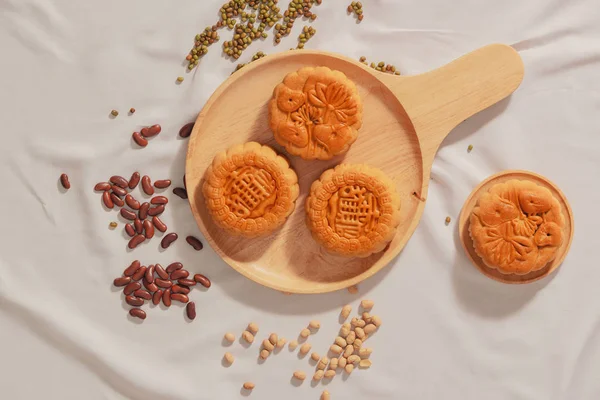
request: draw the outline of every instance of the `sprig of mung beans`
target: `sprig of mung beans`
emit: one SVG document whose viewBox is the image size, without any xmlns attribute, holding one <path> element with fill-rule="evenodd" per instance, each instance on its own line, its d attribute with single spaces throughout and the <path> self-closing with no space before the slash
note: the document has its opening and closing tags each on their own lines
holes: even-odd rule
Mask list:
<svg viewBox="0 0 600 400">
<path fill-rule="evenodd" d="M 352 1 L 350 5 L 347 8 L 347 12 L 350 13 L 354 13 L 359 21 L 362 21 L 364 17 L 363 13 L 362 4 L 360 1 Z"/>
<path fill-rule="evenodd" d="M 322 2 L 322 0 L 291 0 L 286 11 L 283 13 L 283 22 L 275 25 L 275 38 L 274 40 L 275 44 L 279 44 L 282 38 L 290 34 L 296 19 L 303 17 L 312 21 L 316 20 L 317 15 L 310 10 L 316 2 L 319 6 Z"/>
<path fill-rule="evenodd" d="M 297 49 L 303 49 L 306 42 L 312 38 L 316 32 L 316 29 L 311 26 L 304 26 L 302 33 L 299 35 Z"/>
<path fill-rule="evenodd" d="M 376 64 L 377 63 L 372 62 L 369 64 L 365 56 L 361 56 L 359 60 L 362 63 L 369 66 L 374 69 L 381 72 L 386 72 L 391 74 L 400 75 L 400 73 L 394 65 L 388 64 L 382 61 Z"/>
</svg>

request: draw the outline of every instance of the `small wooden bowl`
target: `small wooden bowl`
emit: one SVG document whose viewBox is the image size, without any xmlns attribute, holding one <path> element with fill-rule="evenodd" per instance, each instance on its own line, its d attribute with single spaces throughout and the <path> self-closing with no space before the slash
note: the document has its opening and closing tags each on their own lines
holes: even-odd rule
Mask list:
<svg viewBox="0 0 600 400">
<path fill-rule="evenodd" d="M 186 182 L 192 213 L 209 244 L 229 265 L 251 280 L 280 291 L 295 293 L 323 293 L 342 289 L 358 283 L 374 275 L 398 255 L 416 228 L 425 207 L 432 163 L 440 144 L 452 129 L 469 117 L 510 95 L 522 81 L 524 69 L 520 55 L 510 46 L 495 44 L 478 49 L 433 71 L 413 76 L 396 76 L 379 72 L 354 60 L 335 54 L 308 50 L 283 52 L 262 58 L 236 72 L 216 90 L 198 116 L 189 143 L 186 164 Z M 346 154 L 327 161 L 307 161 L 297 157 L 288 158 L 299 179 L 300 193 L 295 210 L 282 227 L 269 236 L 251 239 L 231 236 L 214 223 L 206 208 L 202 188 L 204 174 L 215 155 L 237 144 L 253 141 L 272 146 L 281 154 L 287 154 L 276 142 L 268 123 L 268 104 L 275 88 L 287 74 L 308 66 L 325 66 L 342 72 L 355 83 L 363 102 L 363 124 L 357 140 Z M 400 223 L 396 235 L 386 250 L 368 257 L 351 259 L 329 254 L 313 240 L 305 222 L 305 200 L 311 185 L 323 172 L 340 163 L 366 163 L 380 169 L 392 179 L 401 198 Z"/>
<path fill-rule="evenodd" d="M 481 182 L 471 193 L 464 204 L 460 215 L 458 228 L 461 242 L 466 253 L 473 263 L 482 273 L 490 278 L 503 283 L 512 284 L 522 284 L 534 282 L 545 277 L 558 268 L 565 258 L 571 246 L 574 230 L 574 222 L 572 210 L 565 196 L 557 186 L 544 177 L 529 171 L 507 170 L 494 175 Z M 511 180 L 511 179 L 528 180 L 549 189 L 560 204 L 565 220 L 565 226 L 564 230 L 566 237 L 558 251 L 555 259 L 549 263 L 542 269 L 525 275 L 503 274 L 497 270 L 487 267 L 479 255 L 475 252 L 473 242 L 469 233 L 470 216 L 481 194 L 489 190 L 493 185 Z"/>
</svg>

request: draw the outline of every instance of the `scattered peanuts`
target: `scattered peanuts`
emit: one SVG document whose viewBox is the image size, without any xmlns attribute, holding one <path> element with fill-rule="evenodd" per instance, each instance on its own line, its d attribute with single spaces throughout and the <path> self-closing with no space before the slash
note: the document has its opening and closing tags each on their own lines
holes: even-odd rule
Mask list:
<svg viewBox="0 0 600 400">
<path fill-rule="evenodd" d="M 369 335 L 377 330 L 377 327 L 373 324 L 369 324 L 365 326 L 364 331 L 365 334 Z"/>
<path fill-rule="evenodd" d="M 337 336 L 335 340 L 335 344 L 341 347 L 341 348 L 345 348 L 347 345 L 347 343 L 345 339 L 340 336 Z"/>
<path fill-rule="evenodd" d="M 224 336 L 224 338 L 226 341 L 231 343 L 235 341 L 235 335 L 232 333 L 226 333 Z"/>
<path fill-rule="evenodd" d="M 358 353 L 360 357 L 364 359 L 364 358 L 368 358 L 371 354 L 372 353 L 372 349 L 370 348 L 361 348 Z"/>
<path fill-rule="evenodd" d="M 287 341 L 286 339 L 282 337 L 281 339 L 280 337 L 276 345 L 276 348 L 280 349 L 283 348 Z"/>
<path fill-rule="evenodd" d="M 298 341 L 294 340 L 289 343 L 289 349 L 292 350 L 292 351 L 296 349 L 298 345 Z"/>
<path fill-rule="evenodd" d="M 372 323 L 378 328 L 380 327 L 382 322 L 379 316 L 373 316 L 372 319 Z"/>
<path fill-rule="evenodd" d="M 332 369 L 325 371 L 324 377 L 328 379 L 332 379 L 336 375 L 336 371 Z"/>
<path fill-rule="evenodd" d="M 301 337 L 305 339 L 309 337 L 308 336 L 310 335 L 310 330 L 306 328 L 304 328 L 300 333 L 300 337 Z"/>
<path fill-rule="evenodd" d="M 234 360 L 234 356 L 229 352 L 226 352 L 224 355 L 224 359 L 225 359 L 227 363 L 232 364 L 233 364 Z"/>
<path fill-rule="evenodd" d="M 354 331 L 357 337 L 362 340 L 363 339 L 365 338 L 365 333 L 363 329 L 359 327 L 356 327 Z"/>
<path fill-rule="evenodd" d="M 264 349 L 262 349 L 259 355 L 261 359 L 265 360 L 269 357 L 270 353 L 268 350 Z"/>
<path fill-rule="evenodd" d="M 354 327 L 361 327 L 361 328 L 365 326 L 366 325 L 365 321 L 356 317 L 354 317 L 351 321 L 351 325 Z"/>
<path fill-rule="evenodd" d="M 247 331 L 251 332 L 254 336 L 255 335 L 258 333 L 259 329 L 257 324 L 253 322 L 249 324 L 247 328 Z"/>
<path fill-rule="evenodd" d="M 362 317 L 362 318 L 365 322 L 367 324 L 371 323 L 372 318 L 370 314 L 367 312 L 363 312 Z"/>
<path fill-rule="evenodd" d="M 356 338 L 356 335 L 354 331 L 351 331 L 346 338 L 347 344 L 351 345 L 352 344 L 353 344 Z"/>
<path fill-rule="evenodd" d="M 316 330 L 320 328 L 320 322 L 316 320 L 311 320 L 309 324 L 309 328 L 314 329 Z"/>
<path fill-rule="evenodd" d="M 269 336 L 269 340 L 271 344 L 276 345 L 278 341 L 278 337 L 277 334 L 273 333 Z"/>
<path fill-rule="evenodd" d="M 345 366 L 345 369 L 346 373 L 350 374 L 353 370 L 354 369 L 354 365 L 349 363 Z"/>
<path fill-rule="evenodd" d="M 370 367 L 372 364 L 371 360 L 367 359 L 364 359 L 359 362 L 359 367 L 362 368 L 370 368 Z"/>
<path fill-rule="evenodd" d="M 343 355 L 346 359 L 347 358 L 353 354 L 355 349 L 353 345 L 347 345 L 344 351 Z"/>
<path fill-rule="evenodd" d="M 255 384 L 251 382 L 246 382 L 243 384 L 243 388 L 249 390 L 251 390 L 255 388 Z"/>
<path fill-rule="evenodd" d="M 318 353 L 314 352 L 311 355 L 311 359 L 315 361 L 319 361 L 321 357 L 320 356 Z"/>
<path fill-rule="evenodd" d="M 334 370 L 337 369 L 338 365 L 338 358 L 332 358 L 329 364 L 329 368 Z"/>
<path fill-rule="evenodd" d="M 355 350 L 359 350 L 362 346 L 363 342 L 362 340 L 357 338 L 354 342 L 353 345 L 353 346 Z"/>
<path fill-rule="evenodd" d="M 344 323 L 346 324 L 343 324 L 340 330 L 340 336 L 343 338 L 347 340 L 347 338 L 351 330 L 351 325 L 348 323 Z"/>
<path fill-rule="evenodd" d="M 320 400 L 331 400 L 331 397 L 328 391 L 323 391 L 323 394 L 322 392 Z"/>
<path fill-rule="evenodd" d="M 316 381 L 318 381 L 322 379 L 324 375 L 325 372 L 322 370 L 317 370 L 313 376 L 313 380 Z"/>
<path fill-rule="evenodd" d="M 352 310 L 352 306 L 350 305 L 345 305 L 342 309 L 340 314 L 343 320 L 346 320 L 350 314 Z"/>
<path fill-rule="evenodd" d="M 311 344 L 307 343 L 304 343 L 300 348 L 299 352 L 303 355 L 307 354 L 311 349 L 312 348 Z"/>
<path fill-rule="evenodd" d="M 306 373 L 302 371 L 296 371 L 293 373 L 293 377 L 301 381 L 304 381 L 306 377 Z"/>
<path fill-rule="evenodd" d="M 338 360 L 338 366 L 341 368 L 345 368 L 347 364 L 347 359 L 344 357 L 340 357 Z"/>
<path fill-rule="evenodd" d="M 264 339 L 262 343 L 264 349 L 268 351 L 269 352 L 273 351 L 274 347 L 270 340 L 266 339 Z"/>
<path fill-rule="evenodd" d="M 327 357 L 323 357 L 318 364 L 317 367 L 318 370 L 324 370 L 327 366 L 328 362 L 329 364 L 329 360 Z"/>
<path fill-rule="evenodd" d="M 374 305 L 374 301 L 370 300 L 362 300 L 361 303 L 361 307 L 366 310 L 368 310 L 372 309 Z"/>
<path fill-rule="evenodd" d="M 331 345 L 330 350 L 333 353 L 338 355 L 342 353 L 342 348 L 340 346 L 333 344 L 335 345 Z"/>
<path fill-rule="evenodd" d="M 254 340 L 254 335 L 248 331 L 244 331 L 242 335 L 242 338 L 247 342 L 251 344 Z"/>
<path fill-rule="evenodd" d="M 352 355 L 347 358 L 348 363 L 353 364 L 355 364 L 361 361 L 360 357 L 357 355 Z"/>
</svg>

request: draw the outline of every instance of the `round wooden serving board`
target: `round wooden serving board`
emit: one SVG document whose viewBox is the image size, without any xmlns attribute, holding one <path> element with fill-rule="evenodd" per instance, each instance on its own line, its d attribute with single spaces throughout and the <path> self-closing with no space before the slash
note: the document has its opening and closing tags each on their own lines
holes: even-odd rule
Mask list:
<svg viewBox="0 0 600 400">
<path fill-rule="evenodd" d="M 295 293 L 322 293 L 346 288 L 371 276 L 388 264 L 403 248 L 414 231 L 423 212 L 432 162 L 438 147 L 449 132 L 467 118 L 510 95 L 519 85 L 523 77 L 523 64 L 517 52 L 509 46 L 496 44 L 472 52 L 436 70 L 416 76 L 396 76 L 378 72 L 356 61 L 335 54 L 305 50 L 290 51 L 265 57 L 236 72 L 216 90 L 199 115 L 190 139 L 186 163 L 186 181 L 192 212 L 202 232 L 214 250 L 232 267 L 247 277 L 261 284 L 281 291 Z M 384 171 L 395 183 L 401 198 L 401 223 L 394 239 L 385 251 L 366 258 L 349 259 L 328 254 L 313 240 L 305 222 L 305 200 L 311 184 L 326 170 L 342 162 L 347 163 L 367 163 Z M 250 239 L 231 236 L 214 224 L 204 205 L 202 190 L 203 175 L 217 153 L 249 140 L 272 146 L 279 153 L 287 157 L 299 178 L 300 194 L 294 212 L 282 227 L 269 236 Z M 324 66 L 341 71 L 356 84 L 364 105 L 362 126 L 357 140 L 346 154 L 327 161 L 308 161 L 288 155 L 275 141 L 268 124 L 268 103 L 275 87 L 287 74 L 307 66 Z"/>
<path fill-rule="evenodd" d="M 467 255 L 475 266 L 486 276 L 497 281 L 510 284 L 521 284 L 534 282 L 547 276 L 557 269 L 566 257 L 572 242 L 574 231 L 574 222 L 572 210 L 565 196 L 558 187 L 543 176 L 527 171 L 507 170 L 494 175 L 481 182 L 472 192 L 465 202 L 460 215 L 458 227 L 462 245 Z M 558 251 L 555 259 L 549 263 L 542 269 L 525 275 L 503 274 L 497 270 L 487 267 L 479 255 L 475 252 L 473 242 L 469 233 L 469 222 L 470 216 L 481 194 L 486 192 L 497 183 L 502 183 L 514 179 L 531 181 L 550 190 L 552 194 L 560 203 L 562 212 L 565 218 L 565 239 Z"/>
</svg>

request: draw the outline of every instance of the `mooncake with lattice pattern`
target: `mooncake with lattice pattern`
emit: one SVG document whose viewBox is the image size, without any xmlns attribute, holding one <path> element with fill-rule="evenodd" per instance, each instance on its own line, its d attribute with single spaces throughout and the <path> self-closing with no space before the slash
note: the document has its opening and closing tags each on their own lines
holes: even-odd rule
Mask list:
<svg viewBox="0 0 600 400">
<path fill-rule="evenodd" d="M 315 240 L 331 253 L 349 257 L 365 257 L 383 250 L 394 237 L 400 221 L 400 199 L 395 185 L 381 170 L 365 165 L 340 164 L 336 168 L 325 171 L 318 180 L 312 184 L 309 196 L 306 201 L 307 224 Z"/>
<path fill-rule="evenodd" d="M 564 239 L 564 232 L 565 221 L 559 201 L 553 196 L 549 189 L 527 180 L 510 180 L 493 186 L 479 198 L 470 216 L 469 232 L 473 242 L 475 251 L 489 268 L 495 269 L 504 274 L 524 275 L 542 269 L 554 259 Z"/>
<path fill-rule="evenodd" d="M 203 191 L 206 206 L 215 223 L 232 234 L 253 237 L 267 234 L 280 227 L 294 210 L 299 191 L 297 175 L 290 167 L 286 159 L 280 156 L 270 147 L 254 142 L 249 142 L 231 148 L 217 155 L 204 174 Z"/>
</svg>

